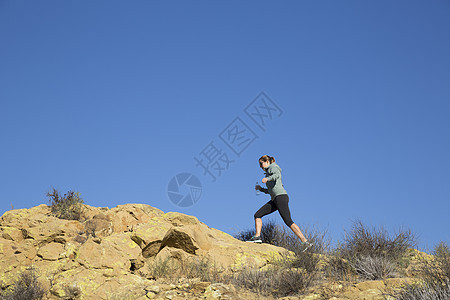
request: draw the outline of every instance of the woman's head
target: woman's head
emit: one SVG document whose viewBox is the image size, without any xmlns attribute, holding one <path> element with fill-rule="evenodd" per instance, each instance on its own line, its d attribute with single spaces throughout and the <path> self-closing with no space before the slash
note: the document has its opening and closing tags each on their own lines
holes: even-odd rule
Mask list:
<svg viewBox="0 0 450 300">
<path fill-rule="evenodd" d="M 259 163 L 261 168 L 265 168 L 272 163 L 276 162 L 275 161 L 274 157 L 268 156 L 269 155 L 264 155 L 259 158 Z"/>
</svg>

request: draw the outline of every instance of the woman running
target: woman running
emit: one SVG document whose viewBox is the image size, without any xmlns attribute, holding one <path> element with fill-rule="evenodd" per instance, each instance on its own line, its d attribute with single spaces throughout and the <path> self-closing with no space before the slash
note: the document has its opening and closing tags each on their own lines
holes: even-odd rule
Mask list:
<svg viewBox="0 0 450 300">
<path fill-rule="evenodd" d="M 260 167 L 265 171 L 266 176 L 262 179 L 262 183 L 266 183 L 267 188 L 263 188 L 259 185 L 255 185 L 255 189 L 271 195 L 271 200 L 265 204 L 254 214 L 256 233 L 248 242 L 262 243 L 261 237 L 262 221 L 262 217 L 278 210 L 284 222 L 299 238 L 304 246 L 304 251 L 312 246 L 303 235 L 299 227 L 292 221 L 288 204 L 289 200 L 287 193 L 282 184 L 281 169 L 275 162 L 275 158 L 265 155 L 259 158 Z"/>
</svg>

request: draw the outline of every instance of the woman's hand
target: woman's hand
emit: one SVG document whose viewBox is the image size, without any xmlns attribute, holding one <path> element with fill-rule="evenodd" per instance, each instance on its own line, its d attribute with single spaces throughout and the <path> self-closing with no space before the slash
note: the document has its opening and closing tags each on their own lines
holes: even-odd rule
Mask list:
<svg viewBox="0 0 450 300">
<path fill-rule="evenodd" d="M 266 183 L 268 180 L 266 177 L 261 180 L 263 182 L 261 183 Z"/>
</svg>

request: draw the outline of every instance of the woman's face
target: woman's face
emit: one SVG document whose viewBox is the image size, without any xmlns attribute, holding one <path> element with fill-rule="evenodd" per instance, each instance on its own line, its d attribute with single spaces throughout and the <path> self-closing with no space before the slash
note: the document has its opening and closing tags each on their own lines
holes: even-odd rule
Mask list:
<svg viewBox="0 0 450 300">
<path fill-rule="evenodd" d="M 270 162 L 268 161 L 259 161 L 260 165 L 261 168 L 263 169 L 267 168 L 270 164 Z"/>
</svg>

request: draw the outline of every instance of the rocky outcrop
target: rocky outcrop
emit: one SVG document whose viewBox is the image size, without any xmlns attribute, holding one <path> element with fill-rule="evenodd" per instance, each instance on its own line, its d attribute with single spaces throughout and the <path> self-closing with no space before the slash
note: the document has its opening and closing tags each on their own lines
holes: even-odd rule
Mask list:
<svg viewBox="0 0 450 300">
<path fill-rule="evenodd" d="M 208 226 L 192 216 L 174 212 L 165 213 L 157 208 L 141 204 L 126 204 L 110 209 L 84 206 L 82 221 L 63 220 L 52 216 L 50 206 L 42 205 L 28 209 L 10 210 L 0 218 L 0 282 L 3 289 L 12 285 L 20 273 L 31 267 L 35 270 L 47 293 L 44 299 L 234 299 L 270 299 L 246 290 L 239 290 L 233 285 L 203 281 L 199 278 L 186 280 L 182 278 L 175 284 L 170 284 L 153 276 L 151 266 L 156 262 L 170 260 L 184 262 L 194 259 L 214 262 L 214 266 L 224 272 L 233 273 L 249 267 L 263 270 L 287 250 L 267 244 L 257 244 L 242 242 L 223 232 Z M 282 299 L 383 299 L 382 290 L 400 285 L 408 279 L 391 278 L 386 280 L 354 283 L 324 282 L 309 289 L 306 294 L 300 297 L 286 297 Z M 423 254 L 411 252 L 411 265 L 406 271 L 407 276 L 414 276 L 414 257 Z"/>
<path fill-rule="evenodd" d="M 147 299 L 163 293 L 153 279 L 148 276 L 149 265 L 156 260 L 169 257 L 181 260 L 191 257 L 205 258 L 213 262 L 225 270 L 236 271 L 248 265 L 257 268 L 263 267 L 285 250 L 268 244 L 257 245 L 240 241 L 225 233 L 207 226 L 195 217 L 173 212 L 165 213 L 148 205 L 138 204 L 125 204 L 111 209 L 85 206 L 82 221 L 61 220 L 51 215 L 50 206 L 42 205 L 28 209 L 12 210 L 5 213 L 0 219 L 0 279 L 3 287 L 10 285 L 17 279 L 18 274 L 30 267 L 34 268 L 40 276 L 41 281 L 50 292 L 46 295 L 47 299 L 79 298 L 84 299 L 119 299 L 124 292 L 129 297 Z M 233 287 L 219 284 L 203 286 L 202 295 L 212 300 L 216 295 L 232 295 L 236 292 Z M 185 297 L 178 288 L 166 287 L 166 291 L 182 298 Z"/>
</svg>

